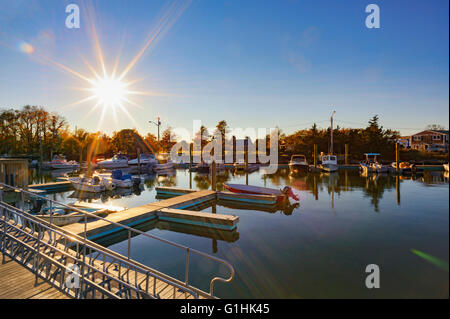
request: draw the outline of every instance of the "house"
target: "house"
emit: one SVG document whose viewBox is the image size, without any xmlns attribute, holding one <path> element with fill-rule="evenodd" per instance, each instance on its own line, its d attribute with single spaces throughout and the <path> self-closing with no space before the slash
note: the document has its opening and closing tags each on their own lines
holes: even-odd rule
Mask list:
<svg viewBox="0 0 450 319">
<path fill-rule="evenodd" d="M 410 143 L 411 143 L 411 148 L 413 149 L 429 151 L 435 151 L 448 152 L 449 140 L 449 130 L 426 130 L 412 135 Z"/>
<path fill-rule="evenodd" d="M 409 149 L 411 146 L 411 136 L 402 136 L 397 139 L 397 143 L 401 145 L 403 147 Z"/>
</svg>

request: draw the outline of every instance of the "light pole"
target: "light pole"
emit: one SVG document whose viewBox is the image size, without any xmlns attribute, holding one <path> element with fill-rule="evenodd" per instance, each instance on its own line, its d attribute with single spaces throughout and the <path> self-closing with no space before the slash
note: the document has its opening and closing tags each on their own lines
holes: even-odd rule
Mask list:
<svg viewBox="0 0 450 319">
<path fill-rule="evenodd" d="M 331 115 L 331 132 L 330 130 L 331 135 L 330 152 L 330 154 L 333 154 L 333 117 L 336 112 L 337 111 L 333 111 Z"/>
<path fill-rule="evenodd" d="M 157 120 L 157 122 L 151 121 L 148 122 L 154 124 L 158 127 L 158 143 L 159 145 L 160 137 L 160 128 L 161 124 L 160 117 L 158 117 Z"/>
</svg>

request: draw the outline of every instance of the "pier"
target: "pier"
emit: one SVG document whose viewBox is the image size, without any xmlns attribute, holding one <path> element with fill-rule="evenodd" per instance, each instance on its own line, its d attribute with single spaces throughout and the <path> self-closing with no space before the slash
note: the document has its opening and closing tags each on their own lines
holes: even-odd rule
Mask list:
<svg viewBox="0 0 450 319">
<path fill-rule="evenodd" d="M 110 221 L 133 227 L 139 224 L 153 220 L 167 221 L 196 226 L 201 226 L 223 230 L 231 230 L 235 229 L 239 218 L 236 216 L 209 213 L 186 210 L 184 209 L 207 202 L 215 200 L 216 196 L 216 192 L 207 190 L 200 191 L 180 190 L 179 196 L 144 205 L 108 215 L 107 219 Z M 101 220 L 85 224 L 79 223 L 72 224 L 62 228 L 72 233 L 79 234 L 86 233 L 87 238 L 94 240 L 109 235 L 120 230 L 120 228 L 108 222 Z"/>
<path fill-rule="evenodd" d="M 12 206 L 2 200 L 2 196 L 5 190 L 18 192 L 24 200 L 41 195 L 0 183 L 0 250 L 4 261 L 7 257 L 29 270 L 36 279 L 40 279 L 51 285 L 64 294 L 72 298 L 157 299 L 183 299 L 214 298 L 214 284 L 218 281 L 229 283 L 234 277 L 234 269 L 227 261 L 200 251 L 166 240 L 114 221 L 115 220 L 124 221 L 135 218 L 134 222 L 138 224 L 149 214 L 160 210 L 162 219 L 176 218 L 181 213 L 173 207 L 185 207 L 215 198 L 215 192 L 201 191 L 139 207 L 129 210 L 125 220 L 116 214 L 111 214 L 108 219 L 94 215 L 77 208 L 72 209 L 85 214 L 85 222 L 81 226 L 84 230 L 76 233 L 55 225 L 32 215 L 23 209 Z M 139 234 L 148 239 L 155 240 L 180 249 L 186 256 L 184 279 L 175 278 L 140 263 L 130 258 L 131 238 Z M 209 293 L 189 285 L 189 261 L 192 254 L 224 265 L 230 270 L 230 278 L 215 277 L 211 280 Z M 128 246 L 127 256 L 112 251 L 90 240 L 87 235 L 89 226 L 90 230 L 100 228 L 91 226 L 111 227 L 113 231 L 127 232 Z M 197 212 L 181 211 L 182 219 L 198 222 L 214 223 L 228 226 L 237 223 L 237 217 L 205 214 Z M 79 281 L 79 285 L 74 287 L 67 286 L 68 276 L 75 276 Z M 54 205 L 68 206 L 47 198 L 41 197 Z M 87 217 L 98 220 L 87 224 Z"/>
</svg>

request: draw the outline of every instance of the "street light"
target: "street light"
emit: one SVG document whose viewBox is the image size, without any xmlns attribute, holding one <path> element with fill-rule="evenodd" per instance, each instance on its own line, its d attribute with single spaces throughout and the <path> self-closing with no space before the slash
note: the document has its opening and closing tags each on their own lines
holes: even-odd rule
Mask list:
<svg viewBox="0 0 450 319">
<path fill-rule="evenodd" d="M 154 124 L 158 127 L 158 143 L 159 145 L 160 137 L 160 128 L 161 124 L 160 117 L 158 117 L 157 120 L 157 122 L 151 121 L 148 122 Z"/>
</svg>

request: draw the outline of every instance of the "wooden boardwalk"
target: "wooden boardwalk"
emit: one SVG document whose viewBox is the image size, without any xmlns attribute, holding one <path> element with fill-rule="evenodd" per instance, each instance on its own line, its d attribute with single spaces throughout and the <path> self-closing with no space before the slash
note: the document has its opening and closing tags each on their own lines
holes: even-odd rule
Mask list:
<svg viewBox="0 0 450 319">
<path fill-rule="evenodd" d="M 6 258 L 4 265 L 0 261 L 0 299 L 70 299 L 70 297 L 60 291 L 41 279 L 39 279 L 36 285 L 35 275 L 32 272 L 13 260 Z"/>
</svg>

